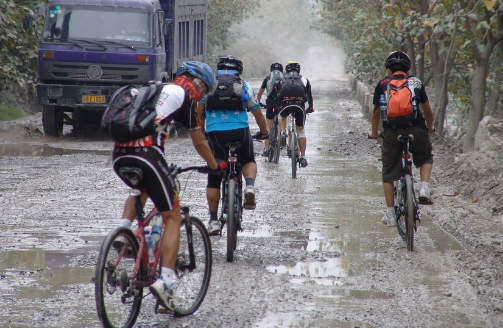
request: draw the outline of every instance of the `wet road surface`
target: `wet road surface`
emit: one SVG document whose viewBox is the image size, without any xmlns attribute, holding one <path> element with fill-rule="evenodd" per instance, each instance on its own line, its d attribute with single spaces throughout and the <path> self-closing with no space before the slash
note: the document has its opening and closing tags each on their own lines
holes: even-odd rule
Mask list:
<svg viewBox="0 0 503 328">
<path fill-rule="evenodd" d="M 459 243 L 432 223 L 425 215 L 417 233 L 416 252 L 408 252 L 395 229 L 380 224 L 384 206 L 380 176 L 379 147 L 365 137 L 370 125 L 363 117 L 345 78 L 334 80 L 312 80 L 316 112 L 308 116 L 306 128 L 309 166 L 298 170 L 297 179 L 292 179 L 289 159 L 283 154 L 279 164 L 267 163 L 261 156 L 263 144 L 255 143 L 259 173 L 256 183 L 258 209 L 244 213 L 244 231 L 238 234 L 238 246 L 233 264 L 225 261 L 226 237 L 212 237 L 214 260 L 211 282 L 205 301 L 195 315 L 177 320 L 169 315 L 154 315 L 152 297 L 146 297 L 137 323 L 139 327 L 490 327 L 488 318 L 466 276 L 458 270 L 456 259 L 465 252 Z M 94 302 L 94 268 L 100 243 L 108 232 L 117 225 L 127 190 L 106 164 L 111 145 L 105 140 L 89 141 L 64 137 L 59 140 L 31 140 L 13 144 L 0 141 L 0 327 L 99 327 Z M 192 213 L 206 222 L 208 216 L 204 192 L 205 176 L 194 174 L 181 178 L 183 202 L 191 206 Z M 188 139 L 170 139 L 165 150 L 171 161 L 183 166 L 201 163 Z"/>
</svg>

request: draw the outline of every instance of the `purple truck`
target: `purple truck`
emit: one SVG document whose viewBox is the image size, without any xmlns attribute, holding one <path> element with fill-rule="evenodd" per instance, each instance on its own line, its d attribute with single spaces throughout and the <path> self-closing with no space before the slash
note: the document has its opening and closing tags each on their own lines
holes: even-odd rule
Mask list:
<svg viewBox="0 0 503 328">
<path fill-rule="evenodd" d="M 36 87 L 39 103 L 43 105 L 42 120 L 45 135 L 56 137 L 62 136 L 64 124 L 73 126 L 73 131 L 99 125 L 100 119 L 114 91 L 122 86 L 130 84 L 142 84 L 151 80 L 170 81 L 182 61 L 193 60 L 206 61 L 207 0 L 50 0 L 46 11 L 45 22 L 39 48 L 39 82 Z"/>
</svg>

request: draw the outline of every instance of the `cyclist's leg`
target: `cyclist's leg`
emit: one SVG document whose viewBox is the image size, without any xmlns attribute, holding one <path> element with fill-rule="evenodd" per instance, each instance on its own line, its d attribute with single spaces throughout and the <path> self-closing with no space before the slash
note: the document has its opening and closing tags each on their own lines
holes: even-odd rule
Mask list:
<svg viewBox="0 0 503 328">
<path fill-rule="evenodd" d="M 208 176 L 206 194 L 210 215 L 210 219 L 208 225 L 208 232 L 212 235 L 220 233 L 220 224 L 218 221 L 218 207 L 220 200 L 220 189 L 222 178 L 220 174 L 209 173 Z M 225 135 L 218 131 L 208 132 L 208 142 L 213 154 L 215 158 L 227 160 L 228 154 L 228 148 L 225 147 L 226 141 L 222 140 Z"/>
<path fill-rule="evenodd" d="M 236 140 L 241 141 L 241 146 L 238 150 L 238 157 L 241 164 L 241 171 L 245 181 L 244 198 L 244 202 L 243 207 L 246 209 L 254 209 L 256 206 L 254 186 L 255 181 L 257 174 L 257 166 L 255 160 L 254 150 L 253 145 L 253 141 L 250 136 L 249 127 L 244 129 L 236 130 L 234 132 Z"/>
<path fill-rule="evenodd" d="M 394 210 L 394 186 L 393 182 L 399 179 L 401 174 L 401 144 L 397 139 L 398 134 L 403 131 L 391 130 L 385 130 L 382 135 L 383 142 L 382 149 L 382 173 L 383 189 L 387 208 L 387 212 L 382 222 L 388 221 L 393 221 L 392 218 L 395 218 L 396 223 L 396 216 Z M 393 224 L 390 222 L 391 227 Z"/>
<path fill-rule="evenodd" d="M 266 122 L 267 130 L 269 131 L 271 130 L 274 118 L 274 114 L 273 109 L 275 109 L 271 106 L 267 105 L 266 110 Z M 264 146 L 264 151 L 268 150 L 270 141 L 268 140 L 270 139 L 265 139 Z"/>
<path fill-rule="evenodd" d="M 414 136 L 414 140 L 410 142 L 409 150 L 412 155 L 414 165 L 420 169 L 420 176 L 421 182 L 419 188 L 419 199 L 421 203 L 431 203 L 431 198 L 428 184 L 432 170 L 433 158 L 431 141 L 427 132 L 419 128 L 410 128 Z"/>
</svg>

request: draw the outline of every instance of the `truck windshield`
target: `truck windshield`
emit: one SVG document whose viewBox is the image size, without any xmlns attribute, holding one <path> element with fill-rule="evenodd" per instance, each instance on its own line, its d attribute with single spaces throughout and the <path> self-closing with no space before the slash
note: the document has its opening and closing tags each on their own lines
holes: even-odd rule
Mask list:
<svg viewBox="0 0 503 328">
<path fill-rule="evenodd" d="M 42 42 L 47 43 L 68 43 L 75 44 L 75 42 L 82 41 L 84 45 L 96 41 L 104 42 L 108 41 L 112 44 L 120 44 L 135 47 L 150 47 L 152 43 L 151 23 L 152 19 L 149 11 L 141 9 L 117 8 L 90 6 L 56 5 L 50 7 L 46 19 L 42 36 Z"/>
</svg>

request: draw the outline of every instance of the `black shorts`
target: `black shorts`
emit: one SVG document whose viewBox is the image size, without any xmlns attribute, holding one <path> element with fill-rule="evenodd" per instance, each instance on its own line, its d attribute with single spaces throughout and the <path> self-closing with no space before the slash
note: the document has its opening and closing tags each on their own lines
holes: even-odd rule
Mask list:
<svg viewBox="0 0 503 328">
<path fill-rule="evenodd" d="M 132 187 L 129 182 L 121 177 L 119 173 L 119 168 L 125 166 L 131 166 L 141 168 L 144 174 L 143 178 L 145 189 L 153 203 L 160 212 L 178 208 L 180 207 L 178 194 L 174 180 L 169 170 L 167 161 L 163 152 L 160 148 L 153 146 L 154 147 L 132 148 L 125 148 L 115 147 L 113 154 L 113 167 L 116 173 L 128 186 Z"/>
<path fill-rule="evenodd" d="M 413 162 L 416 167 L 419 167 L 424 164 L 433 164 L 432 144 L 428 134 L 424 129 L 416 127 L 407 127 L 393 130 L 389 129 L 385 130 L 382 134 L 383 139 L 382 152 L 382 178 L 383 182 L 392 182 L 398 180 L 401 175 L 401 151 L 402 153 L 401 143 L 397 139 L 399 134 L 409 133 L 414 135 L 414 140 L 410 142 L 409 150 L 412 155 Z"/>
<path fill-rule="evenodd" d="M 266 118 L 270 120 L 273 120 L 275 116 L 276 114 L 277 116 L 277 110 L 275 104 L 276 101 L 274 99 L 268 98 L 267 97 L 266 104 Z"/>
<path fill-rule="evenodd" d="M 282 101 L 281 106 L 279 113 L 280 117 L 287 117 L 291 112 L 295 116 L 296 126 L 303 127 L 305 123 L 306 116 L 305 103 L 302 99 L 286 99 Z"/>
<path fill-rule="evenodd" d="M 249 129 L 248 127 L 243 129 L 239 129 L 226 131 L 216 131 L 208 132 L 208 142 L 213 154 L 216 159 L 227 160 L 228 158 L 229 150 L 226 144 L 230 142 L 241 142 L 241 146 L 237 149 L 237 156 L 241 166 L 251 162 L 255 163 L 253 143 Z M 222 179 L 222 175 L 209 173 L 208 176 L 208 181 L 207 188 L 215 188 L 219 189 Z"/>
</svg>

